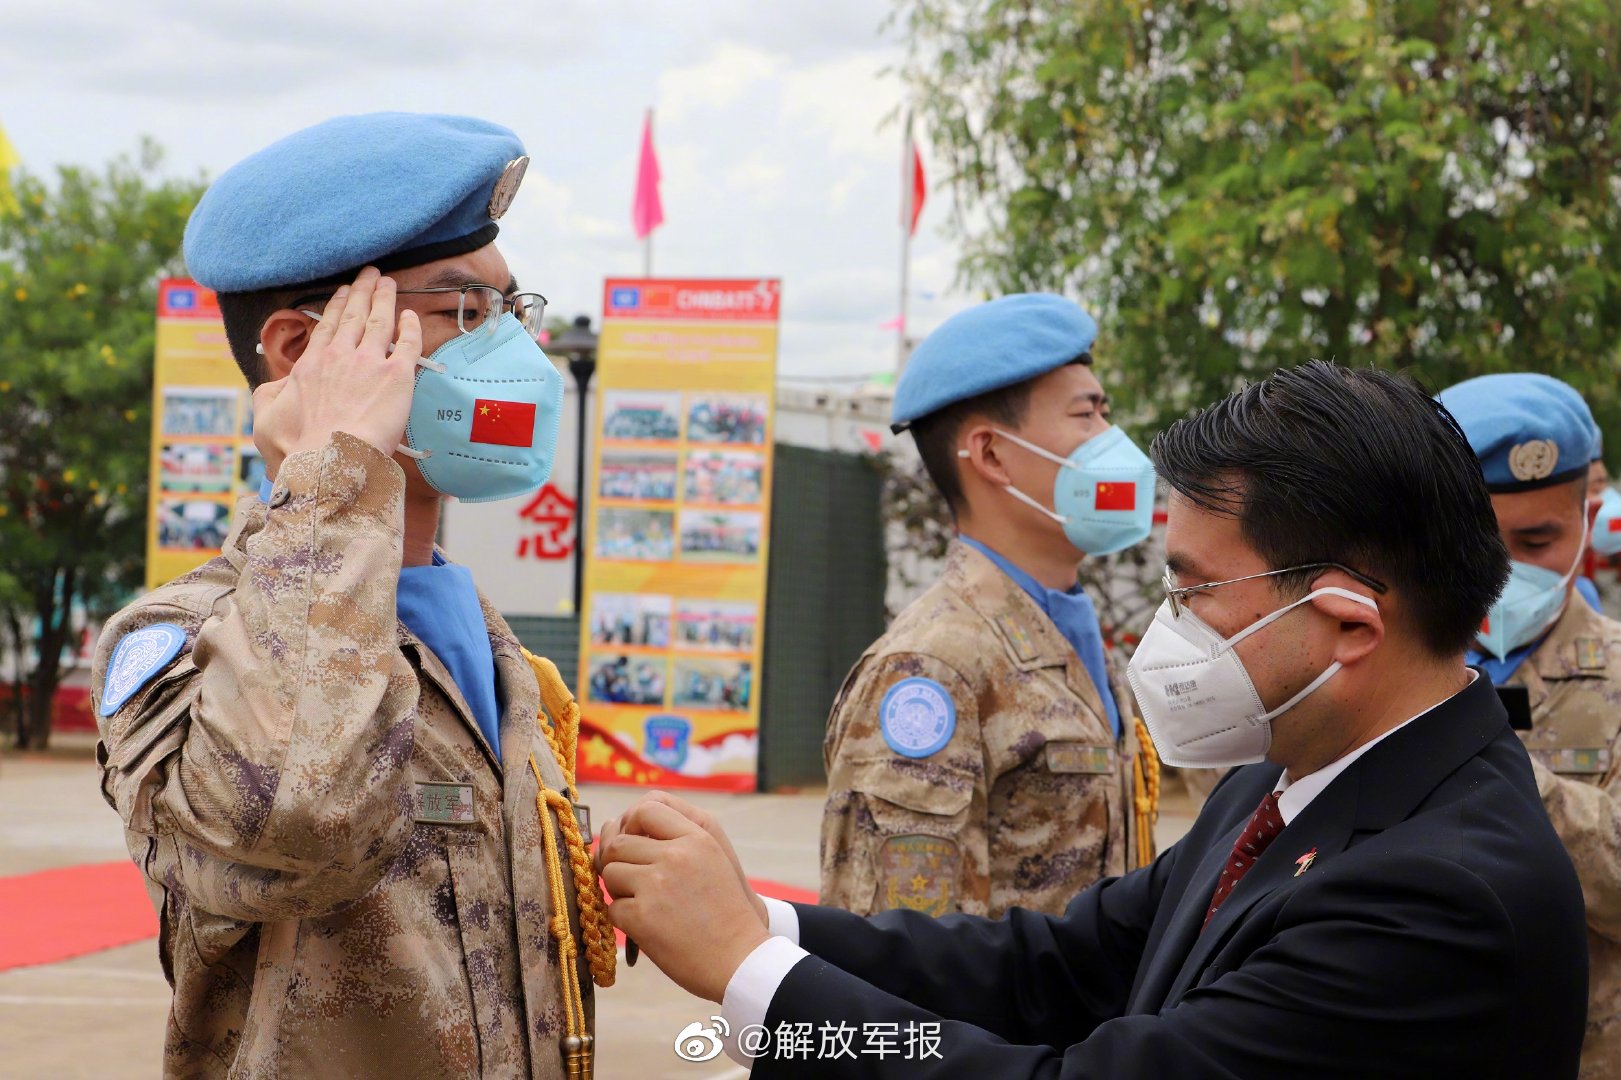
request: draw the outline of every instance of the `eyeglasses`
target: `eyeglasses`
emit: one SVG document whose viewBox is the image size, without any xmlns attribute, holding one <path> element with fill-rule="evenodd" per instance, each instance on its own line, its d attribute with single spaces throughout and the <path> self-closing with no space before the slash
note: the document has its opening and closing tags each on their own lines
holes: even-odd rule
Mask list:
<svg viewBox="0 0 1621 1080">
<path fill-rule="evenodd" d="M 519 292 L 509 297 L 493 285 L 469 284 L 464 286 L 397 290 L 397 295 L 458 295 L 456 314 L 458 331 L 464 335 L 494 335 L 501 315 L 510 310 L 531 337 L 538 337 L 542 329 L 547 300 L 544 295 L 532 292 Z M 329 302 L 332 294 L 305 297 L 288 306 L 295 308 L 308 304 Z M 319 318 L 319 313 L 305 312 Z"/>
<path fill-rule="evenodd" d="M 1236 578 L 1185 587 L 1178 586 L 1172 569 L 1167 565 L 1162 581 L 1174 617 L 1180 617 L 1189 594 L 1223 585 L 1299 571 L 1318 569 L 1338 569 L 1379 594 L 1387 592 L 1387 586 L 1355 570 L 1335 562 L 1318 562 L 1254 574 Z"/>
</svg>

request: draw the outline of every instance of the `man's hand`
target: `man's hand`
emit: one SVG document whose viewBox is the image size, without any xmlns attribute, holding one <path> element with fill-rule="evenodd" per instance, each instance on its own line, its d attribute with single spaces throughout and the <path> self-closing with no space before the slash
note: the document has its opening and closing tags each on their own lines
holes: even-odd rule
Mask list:
<svg viewBox="0 0 1621 1080">
<path fill-rule="evenodd" d="M 735 970 L 770 935 L 752 896 L 740 881 L 734 858 L 715 837 L 667 803 L 647 797 L 605 829 L 597 849 L 603 880 L 614 901 L 608 909 L 612 923 L 638 944 L 664 973 L 690 993 L 719 1003 Z"/>
<path fill-rule="evenodd" d="M 328 302 L 304 352 L 287 377 L 263 384 L 253 393 L 254 440 L 272 476 L 289 455 L 327 445 L 334 431 L 343 430 L 392 455 L 404 435 L 421 347 L 421 329 L 417 315 L 407 309 L 399 318 L 398 339 L 390 356 L 389 345 L 395 333 L 395 283 L 368 266 L 350 287 L 340 288 Z"/>
<path fill-rule="evenodd" d="M 713 816 L 684 800 L 663 791 L 653 790 L 644 797 L 644 802 L 662 803 L 677 811 L 706 832 L 715 840 L 726 854 L 760 921 L 769 926 L 769 914 L 762 900 L 749 882 L 739 859 L 725 832 Z M 603 853 L 609 840 L 621 829 L 620 819 L 608 821 L 600 832 L 595 851 L 596 870 L 600 877 L 604 864 Z"/>
</svg>

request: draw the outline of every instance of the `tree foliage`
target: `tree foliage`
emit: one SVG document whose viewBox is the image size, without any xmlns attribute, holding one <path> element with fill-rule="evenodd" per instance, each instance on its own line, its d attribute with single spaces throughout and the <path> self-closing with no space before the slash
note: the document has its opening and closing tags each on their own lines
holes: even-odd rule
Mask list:
<svg viewBox="0 0 1621 1080">
<path fill-rule="evenodd" d="M 48 738 L 51 702 L 62 674 L 63 653 L 74 654 L 84 617 L 108 614 L 141 582 L 144 555 L 157 280 L 178 270 L 183 227 L 203 185 L 159 178 L 159 149 L 148 140 L 135 158 L 119 158 L 99 173 L 63 166 L 52 183 L 22 172 L 14 177 L 15 206 L 0 209 L 0 546 L 0 628 L 20 665 L 27 696 L 13 683 L 19 745 L 43 745 Z"/>
<path fill-rule="evenodd" d="M 903 74 L 956 196 L 963 279 L 990 292 L 1053 288 L 1078 296 L 1100 316 L 1102 370 L 1126 417 L 1145 433 L 1255 377 L 1314 356 L 1411 369 L 1434 391 L 1476 373 L 1535 369 L 1565 378 L 1587 395 L 1621 460 L 1621 392 L 1617 386 L 1621 293 L 1621 12 L 1613 0 L 1540 0 L 1536 3 L 1342 0 L 898 0 L 894 18 L 911 43 Z"/>
</svg>

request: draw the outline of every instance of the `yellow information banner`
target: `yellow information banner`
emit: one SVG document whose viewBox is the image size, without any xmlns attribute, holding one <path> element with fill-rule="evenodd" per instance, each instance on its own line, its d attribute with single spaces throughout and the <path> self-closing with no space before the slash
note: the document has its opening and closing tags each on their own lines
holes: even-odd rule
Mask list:
<svg viewBox="0 0 1621 1080">
<path fill-rule="evenodd" d="M 252 440 L 250 399 L 243 376 L 232 358 L 214 293 L 190 280 L 168 279 L 159 285 L 156 338 L 146 573 L 146 588 L 152 589 L 183 574 L 218 554 L 228 533 L 234 504 L 242 495 L 257 491 L 266 472 Z"/>
<path fill-rule="evenodd" d="M 760 673 L 770 517 L 774 407 L 780 282 L 772 279 L 722 280 L 621 279 L 607 281 L 598 356 L 596 437 L 585 540 L 585 600 L 581 634 L 579 774 L 583 780 L 752 792 L 757 784 Z"/>
</svg>

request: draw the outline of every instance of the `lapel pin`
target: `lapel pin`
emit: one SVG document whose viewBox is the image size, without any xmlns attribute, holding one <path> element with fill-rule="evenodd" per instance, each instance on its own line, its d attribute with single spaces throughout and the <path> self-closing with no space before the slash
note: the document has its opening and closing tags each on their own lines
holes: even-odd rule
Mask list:
<svg viewBox="0 0 1621 1080">
<path fill-rule="evenodd" d="M 1296 861 L 1298 868 L 1294 876 L 1299 877 L 1313 864 L 1317 854 L 1317 850 L 1315 847 L 1301 856 Z"/>
</svg>

